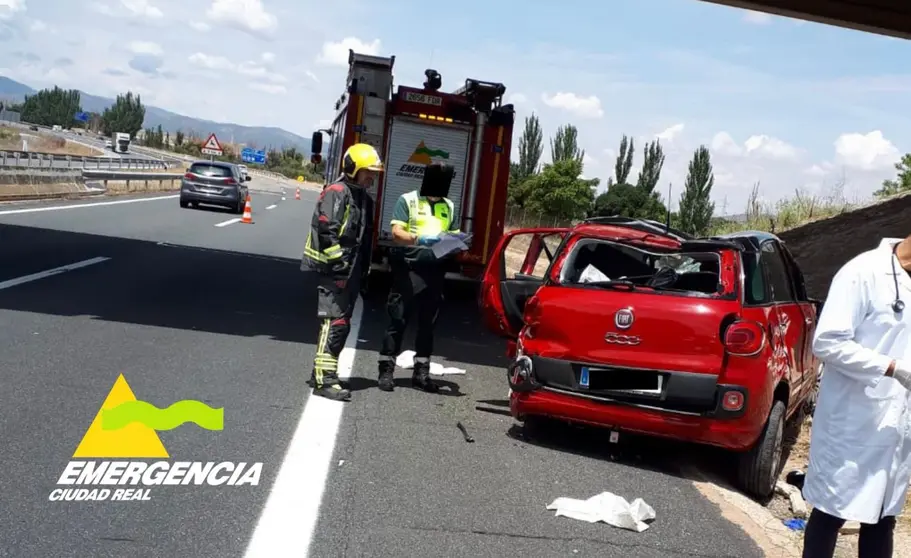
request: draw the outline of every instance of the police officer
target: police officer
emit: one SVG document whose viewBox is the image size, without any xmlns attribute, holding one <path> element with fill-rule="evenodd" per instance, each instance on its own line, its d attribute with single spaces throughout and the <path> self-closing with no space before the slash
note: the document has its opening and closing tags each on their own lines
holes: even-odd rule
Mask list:
<svg viewBox="0 0 911 558">
<path fill-rule="evenodd" d="M 441 304 L 446 266 L 446 258 L 437 258 L 430 247 L 439 241 L 442 234 L 459 233 L 459 221 L 452 201 L 447 197 L 454 171 L 450 165 L 433 164 L 427 166 L 420 191 L 407 192 L 398 198 L 391 221 L 392 235 L 397 246 L 390 250 L 389 260 L 392 272 L 392 283 L 387 302 L 389 321 L 379 358 L 379 388 L 384 391 L 394 391 L 393 377 L 396 357 L 401 351 L 403 336 L 412 311 L 417 311 L 418 325 L 412 383 L 413 387 L 432 393 L 439 392 L 439 386 L 429 378 L 430 359 L 433 349 L 433 331 Z"/>
<path fill-rule="evenodd" d="M 320 328 L 311 378 L 308 383 L 314 389 L 313 394 L 334 400 L 347 401 L 351 398 L 350 392 L 340 385 L 337 372 L 339 354 L 344 346 L 350 330 L 350 320 L 360 289 L 370 265 L 373 222 L 373 201 L 367 190 L 375 181 L 383 166 L 377 151 L 371 145 L 360 143 L 352 146 L 345 152 L 342 163 L 342 174 L 336 182 L 325 187 L 318 200 L 312 218 L 311 227 L 303 257 L 302 268 L 317 272 L 318 281 L 318 315 Z"/>
</svg>

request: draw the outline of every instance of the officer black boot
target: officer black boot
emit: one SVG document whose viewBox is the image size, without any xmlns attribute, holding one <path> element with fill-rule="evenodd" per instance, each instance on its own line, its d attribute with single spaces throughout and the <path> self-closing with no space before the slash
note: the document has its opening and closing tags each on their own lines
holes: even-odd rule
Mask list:
<svg viewBox="0 0 911 558">
<path fill-rule="evenodd" d="M 379 365 L 379 373 L 378 386 L 381 391 L 392 392 L 394 389 L 394 372 L 395 364 L 391 361 L 381 361 Z"/>
<path fill-rule="evenodd" d="M 324 384 L 321 386 L 314 389 L 313 394 L 314 395 L 337 401 L 351 401 L 351 394 L 349 390 L 344 389 L 340 384 L 336 383 L 334 384 Z"/>
<path fill-rule="evenodd" d="M 430 372 L 430 362 L 414 362 L 414 371 L 412 379 L 412 386 L 429 393 L 437 393 L 439 390 L 439 386 L 431 380 L 429 372 Z"/>
</svg>

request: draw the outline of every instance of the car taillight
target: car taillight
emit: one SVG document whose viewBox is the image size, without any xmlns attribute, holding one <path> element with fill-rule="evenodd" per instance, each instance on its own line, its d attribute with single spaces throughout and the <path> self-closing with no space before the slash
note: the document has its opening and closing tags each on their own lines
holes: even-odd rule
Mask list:
<svg viewBox="0 0 911 558">
<path fill-rule="evenodd" d="M 186 174 L 185 172 L 184 178 L 190 180 L 192 179 L 194 175 L 191 173 L 187 172 Z"/>
<path fill-rule="evenodd" d="M 235 184 L 236 184 L 236 182 L 234 178 L 228 178 L 225 180 L 225 184 L 230 184 L 228 185 Z"/>
<path fill-rule="evenodd" d="M 764 332 L 762 328 L 758 323 L 749 321 L 736 321 L 729 326 L 725 331 L 724 336 L 724 345 L 726 349 L 730 354 L 738 356 L 752 356 L 758 353 L 762 349 L 765 339 Z"/>
</svg>

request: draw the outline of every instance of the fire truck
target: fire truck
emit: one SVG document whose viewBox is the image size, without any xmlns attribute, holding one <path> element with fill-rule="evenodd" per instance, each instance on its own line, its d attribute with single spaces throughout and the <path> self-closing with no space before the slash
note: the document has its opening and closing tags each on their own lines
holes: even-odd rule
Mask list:
<svg viewBox="0 0 911 558">
<path fill-rule="evenodd" d="M 426 69 L 424 87 L 393 86 L 393 66 L 396 58 L 360 54 L 350 50 L 346 89 L 335 105 L 336 115 L 330 129 L 313 132 L 311 162 L 321 162 L 323 132 L 330 138 L 326 164 L 325 183 L 331 183 L 341 175 L 342 155 L 354 143 L 369 143 L 381 154 L 385 169 L 372 193 L 376 209 L 371 273 L 388 270 L 387 251 L 393 244 L 390 224 L 395 203 L 402 194 L 420 188 L 425 166 L 440 161 L 452 165 L 455 172 L 449 195 L 461 220 L 461 231 L 473 234 L 470 249 L 453 259 L 448 275 L 477 281 L 503 233 L 515 111 L 511 104 L 503 104 L 504 84 L 468 79 L 453 93 L 440 92 L 442 78 L 436 70 Z"/>
</svg>

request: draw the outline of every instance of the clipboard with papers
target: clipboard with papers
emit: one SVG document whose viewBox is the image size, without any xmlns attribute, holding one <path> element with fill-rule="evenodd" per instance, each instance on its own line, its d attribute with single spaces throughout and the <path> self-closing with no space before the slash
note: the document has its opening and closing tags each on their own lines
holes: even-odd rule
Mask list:
<svg viewBox="0 0 911 558">
<path fill-rule="evenodd" d="M 454 253 L 468 250 L 472 235 L 465 233 L 457 233 L 453 234 L 446 234 L 442 235 L 440 241 L 434 244 L 431 248 L 434 256 L 439 259 Z"/>
</svg>

